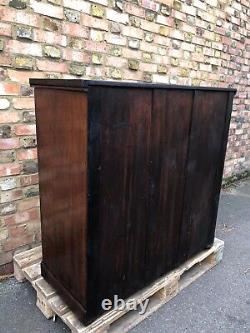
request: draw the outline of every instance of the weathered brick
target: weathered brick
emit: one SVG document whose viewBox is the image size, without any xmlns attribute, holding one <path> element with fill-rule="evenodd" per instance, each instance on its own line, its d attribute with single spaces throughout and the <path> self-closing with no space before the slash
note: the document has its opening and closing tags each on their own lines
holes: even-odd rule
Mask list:
<svg viewBox="0 0 250 333">
<path fill-rule="evenodd" d="M 136 39 L 130 39 L 128 42 L 128 46 L 133 49 L 139 49 L 140 47 L 140 40 Z"/>
<path fill-rule="evenodd" d="M 156 13 L 151 11 L 148 11 L 148 9 L 145 13 L 145 17 L 148 21 L 153 22 L 154 21 L 156 17 Z"/>
<path fill-rule="evenodd" d="M 27 8 L 27 6 L 28 0 L 10 0 L 9 2 L 9 6 L 17 9 L 23 9 Z"/>
<path fill-rule="evenodd" d="M 64 14 L 67 20 L 73 23 L 79 23 L 80 21 L 80 13 L 77 11 L 66 9 L 64 10 Z"/>
<path fill-rule="evenodd" d="M 19 164 L 17 163 L 11 163 L 9 164 L 0 164 L 0 177 L 10 176 L 12 175 L 16 175 L 20 174 L 21 170 L 21 168 Z"/>
<path fill-rule="evenodd" d="M 0 127 L 0 138 L 10 138 L 11 136 L 11 126 L 7 125 L 3 125 L 1 126 Z"/>
<path fill-rule="evenodd" d="M 29 135 L 36 134 L 36 126 L 34 125 L 18 124 L 19 125 L 15 125 L 14 130 L 16 135 Z"/>
<path fill-rule="evenodd" d="M 98 54 L 94 53 L 96 54 L 92 54 L 92 63 L 98 65 L 102 64 L 103 60 L 103 56 L 102 54 Z"/>
<path fill-rule="evenodd" d="M 115 68 L 111 68 L 113 69 L 110 69 L 110 76 L 114 79 L 120 79 L 122 78 L 122 74 L 120 69 Z"/>
<path fill-rule="evenodd" d="M 33 38 L 33 29 L 32 27 L 24 26 L 15 26 L 14 29 L 14 33 L 17 38 L 26 39 L 32 40 Z"/>
<path fill-rule="evenodd" d="M 61 50 L 58 48 L 54 46 L 46 45 L 43 48 L 44 55 L 47 57 L 60 59 L 59 58 L 61 57 Z"/>
<path fill-rule="evenodd" d="M 116 56 L 121 56 L 122 52 L 122 48 L 118 46 L 110 46 L 109 51 L 110 54 Z"/>
<path fill-rule="evenodd" d="M 139 69 L 139 61 L 133 59 L 129 59 L 131 60 L 128 60 L 128 65 L 129 69 L 136 71 Z"/>
<path fill-rule="evenodd" d="M 150 43 L 154 41 L 154 34 L 149 32 L 146 32 L 145 35 L 145 40 L 146 42 L 150 42 Z"/>
<path fill-rule="evenodd" d="M 3 204 L 0 204 L 0 215 L 2 216 L 15 213 L 17 208 L 16 207 L 15 203 L 7 203 Z"/>
<path fill-rule="evenodd" d="M 36 65 L 37 63 L 37 68 L 40 70 L 48 72 L 57 72 L 66 73 L 67 71 L 67 64 L 63 63 L 58 63 L 50 61 L 44 60 L 37 60 Z"/>
<path fill-rule="evenodd" d="M 115 22 L 110 22 L 110 27 L 109 29 L 111 33 L 117 33 L 117 34 L 121 33 L 122 29 L 121 30 L 121 25 L 119 23 Z"/>
<path fill-rule="evenodd" d="M 86 69 L 85 66 L 80 63 L 78 63 L 72 62 L 69 67 L 69 72 L 74 75 L 80 76 L 84 75 Z"/>
<path fill-rule="evenodd" d="M 130 24 L 135 27 L 138 28 L 141 26 L 141 19 L 140 19 L 135 16 L 130 16 L 129 19 Z"/>
<path fill-rule="evenodd" d="M 64 34 L 77 37 L 88 38 L 88 29 L 85 27 L 81 26 L 78 24 L 68 22 L 64 22 L 62 25 L 62 28 L 64 32 Z"/>
<path fill-rule="evenodd" d="M 19 95 L 20 93 L 20 85 L 16 83 L 3 82 L 1 83 L 0 84 L 0 95 Z"/>
<path fill-rule="evenodd" d="M 7 23 L 1 22 L 0 23 L 0 34 L 1 36 L 5 36 L 10 37 L 11 35 L 11 25 Z"/>
<path fill-rule="evenodd" d="M 39 2 L 35 0 L 31 0 L 30 6 L 34 11 L 36 13 L 51 17 L 57 18 L 59 19 L 63 19 L 63 8 L 58 6 L 56 6 L 46 3 Z"/>
<path fill-rule="evenodd" d="M 40 44 L 36 43 L 31 43 L 23 42 L 15 40 L 9 40 L 6 44 L 6 50 L 12 54 L 18 53 L 21 54 L 31 56 L 37 56 L 41 57 L 42 55 L 42 48 Z"/>
<path fill-rule="evenodd" d="M 39 190 L 38 186 L 33 186 L 31 187 L 30 187 L 26 189 L 25 188 L 24 195 L 27 198 L 33 197 L 39 195 Z"/>
<path fill-rule="evenodd" d="M 162 26 L 160 26 L 159 29 L 159 34 L 163 36 L 168 36 L 169 35 L 169 31 L 170 31 L 168 27 Z"/>
<path fill-rule="evenodd" d="M 58 22 L 57 22 L 54 20 L 47 17 L 44 17 L 43 20 L 43 26 L 45 30 L 52 31 L 57 31 L 59 30 L 59 26 Z"/>
<path fill-rule="evenodd" d="M 104 41 L 104 33 L 103 31 L 91 29 L 90 34 L 91 41 L 92 40 L 96 42 L 99 42 Z"/>
<path fill-rule="evenodd" d="M 25 138 L 20 138 L 20 146 L 24 148 L 33 148 L 37 146 L 37 142 L 36 137 L 23 137 Z"/>
<path fill-rule="evenodd" d="M 6 151 L 0 151 L 0 163 L 10 163 L 15 161 L 16 157 L 15 151 L 13 150 L 10 150 Z"/>
<path fill-rule="evenodd" d="M 37 149 L 35 148 L 30 148 L 32 149 L 18 150 L 17 155 L 18 160 L 23 160 L 36 159 L 37 157 Z"/>
<path fill-rule="evenodd" d="M 0 202 L 2 203 L 6 203 L 18 200 L 22 198 L 23 197 L 23 193 L 22 189 L 14 189 L 16 190 L 9 191 L 5 191 L 1 193 L 0 198 Z"/>
<path fill-rule="evenodd" d="M 12 64 L 14 68 L 21 69 L 33 69 L 35 66 L 35 59 L 30 57 L 24 56 L 15 56 L 14 58 L 13 56 Z"/>
<path fill-rule="evenodd" d="M 10 104 L 9 100 L 5 98 L 1 98 L 0 101 L 0 110 L 4 110 L 9 108 Z"/>
<path fill-rule="evenodd" d="M 31 175 L 25 175 L 21 176 L 21 177 L 20 181 L 22 186 L 28 186 L 36 184 L 38 184 L 38 174 L 35 174 Z"/>
<path fill-rule="evenodd" d="M 26 174 L 32 174 L 37 173 L 38 169 L 38 165 L 36 161 L 30 160 L 28 160 L 23 162 L 23 173 Z"/>
<path fill-rule="evenodd" d="M 2 39 L 0 39 L 0 52 L 4 50 L 4 40 Z"/>
<path fill-rule="evenodd" d="M 5 150 L 14 149 L 19 147 L 19 143 L 18 138 L 3 138 L 5 139 L 0 139 L 0 149 Z"/>
<path fill-rule="evenodd" d="M 28 198 L 19 202 L 18 203 L 18 211 L 21 212 L 25 211 L 29 209 L 31 209 L 35 207 L 38 207 L 40 203 L 39 200 L 39 198 L 35 197 L 31 197 L 33 198 Z"/>
<path fill-rule="evenodd" d="M 91 7 L 91 13 L 93 16 L 103 18 L 105 14 L 105 10 L 104 7 L 101 6 L 96 4 L 93 4 Z"/>
<path fill-rule="evenodd" d="M 129 18 L 128 14 L 123 13 L 119 13 L 116 11 L 108 8 L 106 11 L 106 15 L 107 19 L 113 21 L 118 22 L 124 24 L 128 24 L 129 20 Z"/>
<path fill-rule="evenodd" d="M 1 179 L 0 182 L 0 187 L 1 191 L 6 191 L 16 188 L 18 184 L 17 183 L 17 179 L 13 177 L 11 178 Z"/>
<path fill-rule="evenodd" d="M 159 9 L 159 4 L 154 1 L 148 0 L 139 0 L 139 4 L 143 7 L 157 12 Z"/>
</svg>

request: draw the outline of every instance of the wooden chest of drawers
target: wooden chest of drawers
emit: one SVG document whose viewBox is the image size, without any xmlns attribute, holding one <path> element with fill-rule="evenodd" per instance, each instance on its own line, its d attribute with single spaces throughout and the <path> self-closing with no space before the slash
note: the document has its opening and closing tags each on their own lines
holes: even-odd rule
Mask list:
<svg viewBox="0 0 250 333">
<path fill-rule="evenodd" d="M 126 298 L 185 261 L 190 257 L 213 244 L 219 197 L 234 90 L 225 89 L 145 84 L 74 80 L 49 80 L 31 79 L 30 84 L 35 87 L 35 99 L 37 128 L 43 252 L 42 274 L 62 295 L 72 309 L 78 313 L 83 322 L 89 323 L 102 313 L 101 300 L 117 295 L 121 298 Z"/>
</svg>

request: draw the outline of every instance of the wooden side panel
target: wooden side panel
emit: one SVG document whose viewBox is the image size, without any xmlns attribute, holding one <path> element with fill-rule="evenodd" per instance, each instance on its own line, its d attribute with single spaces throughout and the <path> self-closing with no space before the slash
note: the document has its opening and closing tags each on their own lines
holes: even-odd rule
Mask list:
<svg viewBox="0 0 250 333">
<path fill-rule="evenodd" d="M 179 252 L 179 261 L 183 261 L 207 247 L 211 245 L 211 241 L 214 237 L 214 232 L 217 214 L 221 180 L 225 153 L 224 148 L 224 141 L 227 140 L 227 128 L 229 124 L 227 121 L 228 107 L 228 92 L 195 91 L 195 96 L 192 121 L 189 152 L 187 168 L 187 177 L 185 195 L 185 202 L 183 214 L 183 219 Z"/>
<path fill-rule="evenodd" d="M 89 201 L 89 255 L 88 280 L 90 284 L 88 290 L 88 307 L 93 314 L 101 311 L 100 305 L 103 298 L 112 298 L 116 294 L 120 297 L 125 297 L 144 286 L 146 227 L 146 221 L 148 217 L 148 189 L 149 169 L 149 149 L 151 110 L 151 90 L 115 88 L 104 87 L 102 88 L 94 87 L 90 89 L 89 132 Z"/>
<path fill-rule="evenodd" d="M 87 203 L 87 96 L 82 92 L 41 88 L 35 88 L 35 95 L 37 126 L 39 171 L 43 251 L 42 274 L 58 290 L 63 292 L 73 309 L 82 311 L 86 295 L 86 225 Z"/>
<path fill-rule="evenodd" d="M 176 266 L 177 260 L 180 230 L 182 219 L 183 199 L 183 195 L 185 184 L 185 170 L 186 166 L 193 99 L 194 92 L 182 90 L 154 90 L 153 97 L 153 104 L 151 125 L 150 154 L 150 204 L 148 220 L 147 243 L 146 247 L 147 255 L 147 263 L 146 268 L 148 281 L 152 281 Z"/>
</svg>

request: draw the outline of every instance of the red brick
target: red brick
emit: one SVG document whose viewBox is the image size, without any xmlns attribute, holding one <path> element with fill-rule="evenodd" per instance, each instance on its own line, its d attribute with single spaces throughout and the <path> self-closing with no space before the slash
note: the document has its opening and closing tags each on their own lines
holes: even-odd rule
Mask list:
<svg viewBox="0 0 250 333">
<path fill-rule="evenodd" d="M 44 78 L 45 76 L 45 74 L 41 72 L 36 72 L 24 71 L 8 69 L 7 72 L 8 72 L 8 76 L 12 82 L 13 81 L 23 83 L 29 83 L 29 79 L 32 78 Z"/>
<path fill-rule="evenodd" d="M 23 124 L 19 124 L 15 126 L 14 130 L 16 135 L 31 135 L 36 134 L 36 126 L 32 124 L 32 125 Z"/>
<path fill-rule="evenodd" d="M 10 37 L 11 35 L 11 25 L 6 23 L 0 22 L 0 35 L 2 36 L 6 36 Z"/>
<path fill-rule="evenodd" d="M 18 112 L 3 111 L 1 112 L 0 113 L 0 123 L 3 124 L 10 123 L 14 123 L 19 121 L 19 116 Z"/>
<path fill-rule="evenodd" d="M 3 246 L 4 251 L 8 251 L 13 250 L 21 246 L 32 243 L 33 239 L 33 235 L 23 235 L 16 238 L 9 238 Z"/>
<path fill-rule="evenodd" d="M 39 2 L 34 0 L 31 0 L 31 2 L 30 6 L 34 11 L 36 13 L 51 17 L 56 18 L 62 19 L 63 17 L 63 8 L 58 6 L 56 6 L 46 3 Z"/>
<path fill-rule="evenodd" d="M 70 49 L 64 49 L 63 52 L 62 58 L 67 60 L 70 61 L 81 62 L 85 62 L 83 63 L 89 62 L 90 57 L 89 56 L 88 54 L 81 52 Z"/>
<path fill-rule="evenodd" d="M 40 26 L 39 17 L 38 15 L 31 14 L 23 11 L 19 11 L 15 9 L 3 7 L 1 8 L 0 9 L 0 21 L 4 21 L 16 23 L 38 27 Z"/>
<path fill-rule="evenodd" d="M 20 181 L 22 186 L 26 186 L 38 184 L 39 179 L 38 174 L 33 174 L 31 175 L 26 175 L 21 177 Z"/>
<path fill-rule="evenodd" d="M 19 164 L 15 163 L 10 163 L 6 164 L 0 164 L 0 177 L 4 176 L 15 175 L 20 174 L 21 170 L 21 166 Z"/>
<path fill-rule="evenodd" d="M 32 56 L 42 56 L 42 48 L 40 44 L 36 43 L 23 42 L 15 40 L 9 40 L 6 44 L 6 50 L 12 54 L 18 53 L 19 54 L 27 55 Z"/>
<path fill-rule="evenodd" d="M 62 30 L 64 33 L 64 34 L 72 36 L 80 37 L 84 38 L 88 38 L 89 34 L 89 29 L 85 27 L 83 27 L 78 24 L 66 22 L 63 22 L 62 26 Z"/>
<path fill-rule="evenodd" d="M 148 0 L 140 0 L 139 3 L 142 7 L 144 7 L 153 11 L 158 11 L 159 9 L 159 4 L 154 1 Z"/>
<path fill-rule="evenodd" d="M 37 60 L 37 68 L 42 71 L 53 72 L 57 72 L 66 73 L 67 71 L 67 65 L 64 63 L 59 63 L 46 60 Z"/>
<path fill-rule="evenodd" d="M 66 46 L 67 44 L 67 40 L 66 36 L 62 35 L 61 34 L 49 31 L 35 30 L 34 33 L 34 41 L 44 43 L 45 40 L 47 44 L 56 45 Z M 63 33 L 65 33 L 64 30 Z"/>
<path fill-rule="evenodd" d="M 22 237 L 26 232 L 27 230 L 27 226 L 25 225 L 11 225 L 8 229 L 9 235 L 10 237 L 14 237 L 14 238 L 18 237 Z"/>
<path fill-rule="evenodd" d="M 3 55 L 0 54 L 0 66 L 9 66 L 7 67 L 11 66 L 11 57 L 6 55 L 7 56 Z"/>
<path fill-rule="evenodd" d="M 21 211 L 25 211 L 32 208 L 37 207 L 39 206 L 40 202 L 39 203 L 39 198 L 37 197 L 33 197 L 35 198 L 31 198 L 24 200 L 20 201 L 18 204 L 18 210 Z"/>
<path fill-rule="evenodd" d="M 5 203 L 18 200 L 22 198 L 23 197 L 23 193 L 21 189 L 14 189 L 16 190 L 6 191 L 2 192 L 1 197 L 1 203 Z"/>
<path fill-rule="evenodd" d="M 87 42 L 86 40 L 86 45 L 85 49 L 88 51 L 95 52 L 100 52 L 105 53 L 107 48 L 106 42 L 95 42 L 88 40 Z"/>
<path fill-rule="evenodd" d="M 3 221 L 5 225 L 10 225 L 22 223 L 27 222 L 34 220 L 38 220 L 40 217 L 40 210 L 38 207 L 34 207 L 36 208 L 29 209 L 25 211 L 19 212 L 10 216 L 3 217 Z"/>
<path fill-rule="evenodd" d="M 37 150 L 35 147 L 34 149 L 30 149 L 20 150 L 17 152 L 17 157 L 19 160 L 36 159 L 37 157 Z"/>
<path fill-rule="evenodd" d="M 135 16 L 138 16 L 144 18 L 145 16 L 145 9 L 142 8 L 131 3 L 125 3 L 124 6 L 124 11 Z"/>
<path fill-rule="evenodd" d="M 34 99 L 32 98 L 28 98 L 22 97 L 24 98 L 14 98 L 13 103 L 14 108 L 17 109 L 34 109 Z"/>
<path fill-rule="evenodd" d="M 19 95 L 20 93 L 20 85 L 19 85 L 16 83 L 15 83 L 4 82 L 0 83 L 0 95 Z"/>
<path fill-rule="evenodd" d="M 19 139 L 17 138 L 3 138 L 5 139 L 0 139 L 0 149 L 7 150 L 17 148 L 20 146 Z"/>
</svg>

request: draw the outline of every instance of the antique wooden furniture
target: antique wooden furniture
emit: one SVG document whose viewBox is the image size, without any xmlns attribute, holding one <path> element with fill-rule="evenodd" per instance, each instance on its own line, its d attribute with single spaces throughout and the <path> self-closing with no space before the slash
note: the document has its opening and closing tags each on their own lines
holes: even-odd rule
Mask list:
<svg viewBox="0 0 250 333">
<path fill-rule="evenodd" d="M 101 300 L 117 295 L 121 298 L 126 298 L 177 266 L 195 254 L 213 244 L 219 197 L 234 90 L 228 89 L 174 86 L 151 84 L 73 80 L 53 80 L 31 79 L 30 83 L 35 89 L 42 229 L 43 260 L 42 265 L 42 274 L 62 295 L 74 311 L 76 311 L 85 323 L 89 323 L 102 313 Z"/>
</svg>

